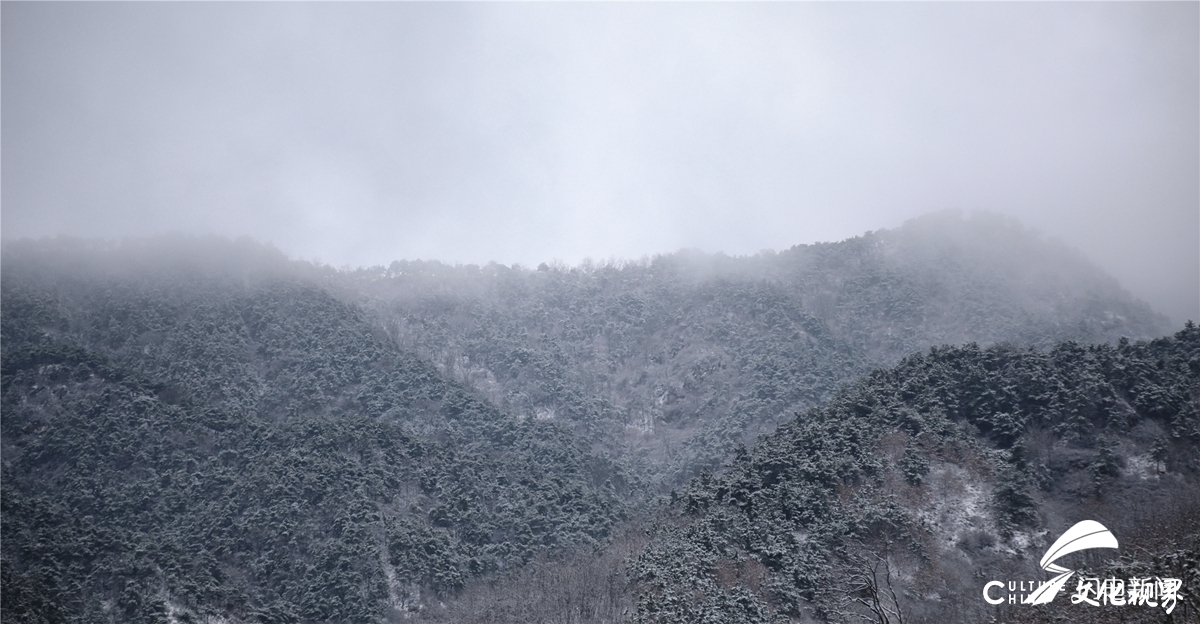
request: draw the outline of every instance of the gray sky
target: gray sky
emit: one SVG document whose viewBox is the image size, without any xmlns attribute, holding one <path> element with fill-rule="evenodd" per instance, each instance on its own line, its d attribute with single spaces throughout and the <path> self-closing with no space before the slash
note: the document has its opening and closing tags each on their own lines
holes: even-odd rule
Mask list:
<svg viewBox="0 0 1200 624">
<path fill-rule="evenodd" d="M 1200 314 L 1200 3 L 544 4 L 464 3 L 3 3 L 2 8 L 2 234 L 5 239 L 59 234 L 116 237 L 178 231 L 254 236 L 298 257 L 343 265 L 385 264 L 401 257 L 477 263 L 627 258 L 691 247 L 735 254 L 853 236 L 944 207 L 1002 212 L 1078 248 L 1177 323 Z"/>
</svg>

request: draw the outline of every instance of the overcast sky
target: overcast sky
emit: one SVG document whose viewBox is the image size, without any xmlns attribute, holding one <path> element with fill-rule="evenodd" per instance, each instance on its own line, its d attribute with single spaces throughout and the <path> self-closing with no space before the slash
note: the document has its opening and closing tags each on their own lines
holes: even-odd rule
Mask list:
<svg viewBox="0 0 1200 624">
<path fill-rule="evenodd" d="M 2 234 L 4 239 L 61 234 L 120 238 L 172 231 L 252 236 L 297 257 L 342 265 L 384 264 L 404 257 L 475 263 L 630 258 L 688 247 L 739 254 L 847 238 L 944 207 L 1002 212 L 1081 250 L 1177 323 L 1200 316 L 1200 14 L 1199 3 L 570 4 L 522 3 L 3 3 L 2 8 Z"/>
</svg>

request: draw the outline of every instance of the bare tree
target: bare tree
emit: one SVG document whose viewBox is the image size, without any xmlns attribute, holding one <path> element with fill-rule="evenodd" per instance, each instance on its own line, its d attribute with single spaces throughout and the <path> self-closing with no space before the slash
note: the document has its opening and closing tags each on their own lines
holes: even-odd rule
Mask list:
<svg viewBox="0 0 1200 624">
<path fill-rule="evenodd" d="M 856 542 L 855 548 L 848 548 L 842 553 L 844 578 L 848 585 L 843 592 L 839 606 L 835 613 L 849 621 L 858 621 L 876 624 L 904 624 L 904 616 L 893 582 L 892 565 L 890 559 L 890 541 L 884 543 L 882 555 L 869 549 L 861 542 Z"/>
</svg>

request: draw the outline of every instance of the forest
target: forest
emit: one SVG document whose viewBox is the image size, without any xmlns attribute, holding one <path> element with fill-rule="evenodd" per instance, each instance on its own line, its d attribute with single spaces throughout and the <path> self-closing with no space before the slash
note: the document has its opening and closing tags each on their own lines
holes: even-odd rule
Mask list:
<svg viewBox="0 0 1200 624">
<path fill-rule="evenodd" d="M 1173 327 L 1082 256 L 998 216 L 942 214 L 850 239 L 737 258 L 688 250 L 625 263 L 459 266 L 416 260 L 352 270 L 295 261 L 256 241 L 178 236 L 118 243 L 61 239 L 5 243 L 0 268 L 0 506 L 0 612 L 13 622 L 551 622 L 1052 621 L 1076 617 L 1068 600 L 1037 611 L 983 603 L 979 590 L 988 578 L 1032 578 L 1045 547 L 1077 519 L 1097 519 L 1121 538 L 1120 554 L 1084 561 L 1094 573 L 1182 578 L 1176 610 L 1100 608 L 1088 615 L 1097 621 L 1196 621 L 1200 608 L 1200 327 Z"/>
</svg>

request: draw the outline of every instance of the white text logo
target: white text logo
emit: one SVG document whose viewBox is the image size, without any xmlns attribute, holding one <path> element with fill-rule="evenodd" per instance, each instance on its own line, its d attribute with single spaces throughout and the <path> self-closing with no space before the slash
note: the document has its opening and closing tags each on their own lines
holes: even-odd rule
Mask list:
<svg viewBox="0 0 1200 624">
<path fill-rule="evenodd" d="M 1040 568 L 1057 576 L 1036 585 L 1033 581 L 991 581 L 983 587 L 983 599 L 991 605 L 1020 603 L 1034 605 L 1050 603 L 1076 572 L 1056 564 L 1059 559 L 1069 554 L 1085 550 L 1101 548 L 1118 549 L 1118 543 L 1114 535 L 1100 523 L 1090 520 L 1084 520 L 1074 525 L 1055 541 L 1040 561 Z M 1085 603 L 1093 606 L 1108 605 L 1134 605 L 1161 606 L 1169 615 L 1174 609 L 1182 583 L 1179 579 L 1150 577 L 1126 579 L 1104 578 L 1079 578 L 1071 604 Z"/>
</svg>

